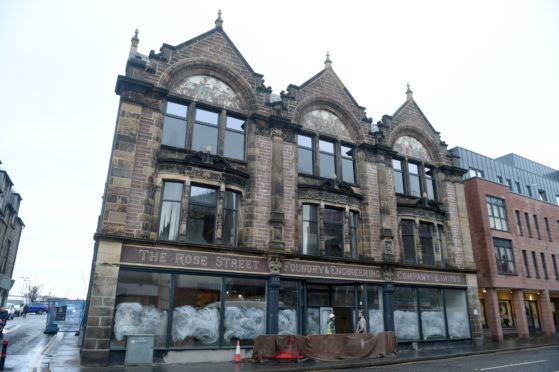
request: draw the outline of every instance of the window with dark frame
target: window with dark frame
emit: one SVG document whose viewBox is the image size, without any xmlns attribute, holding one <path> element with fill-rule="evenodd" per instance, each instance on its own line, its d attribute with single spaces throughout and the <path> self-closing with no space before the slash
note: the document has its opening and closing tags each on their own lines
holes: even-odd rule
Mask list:
<svg viewBox="0 0 559 372">
<path fill-rule="evenodd" d="M 519 236 L 523 236 L 523 231 L 521 222 L 520 213 L 518 210 L 515 210 L 515 220 Z"/>
<path fill-rule="evenodd" d="M 302 224 L 303 222 L 302 231 L 302 253 L 309 255 L 319 255 L 318 223 L 318 206 L 311 204 L 303 204 L 302 209 Z"/>
<path fill-rule="evenodd" d="M 542 201 L 547 202 L 547 198 L 545 190 L 541 189 L 538 190 L 539 200 Z"/>
<path fill-rule="evenodd" d="M 538 219 L 536 215 L 533 215 L 534 223 L 536 231 L 537 239 L 540 240 L 541 240 L 541 236 L 540 232 Z"/>
<path fill-rule="evenodd" d="M 503 179 L 502 176 L 497 176 L 497 182 L 501 184 L 503 183 Z"/>
<path fill-rule="evenodd" d="M 544 273 L 544 277 L 545 279 L 549 279 L 547 269 L 545 257 L 545 254 L 542 252 L 540 252 L 540 257 L 542 262 L 542 266 Z"/>
<path fill-rule="evenodd" d="M 413 162 L 409 162 L 405 159 L 393 159 L 392 161 L 395 193 L 408 195 L 414 197 L 425 197 L 433 200 L 437 200 L 436 176 L 434 167 Z"/>
<path fill-rule="evenodd" d="M 314 175 L 314 152 L 313 139 L 312 137 L 299 134 L 298 137 L 298 168 L 299 172 Z"/>
<path fill-rule="evenodd" d="M 404 255 L 404 263 L 416 264 L 415 238 L 414 235 L 414 221 L 410 220 L 401 220 L 401 230 L 402 240 Z"/>
<path fill-rule="evenodd" d="M 405 191 L 404 186 L 404 173 L 402 167 L 402 162 L 401 160 L 393 159 L 392 162 L 393 165 L 394 181 L 395 192 L 397 193 L 404 194 Z"/>
<path fill-rule="evenodd" d="M 186 234 L 186 240 L 193 243 L 212 244 L 215 242 L 216 223 L 217 213 L 217 189 L 201 186 L 191 185 L 190 190 L 190 194 L 188 208 L 188 216 Z"/>
<path fill-rule="evenodd" d="M 359 219 L 358 213 L 354 211 L 349 211 L 349 226 L 350 242 L 351 256 L 353 259 L 357 259 L 359 254 L 358 251 L 358 217 Z"/>
<path fill-rule="evenodd" d="M 240 160 L 245 160 L 245 120 L 224 110 L 203 107 L 194 102 L 189 105 L 168 100 L 164 116 L 162 140 L 163 145 L 179 148 L 188 148 L 194 151 L 201 151 L 221 155 L 225 157 Z M 223 150 L 220 149 L 220 141 L 223 141 Z M 192 114 L 189 109 L 195 110 Z"/>
<path fill-rule="evenodd" d="M 506 178 L 508 179 L 506 179 L 508 187 L 510 191 L 513 191 L 513 188 L 511 179 Z"/>
<path fill-rule="evenodd" d="M 355 172 L 354 167 L 355 163 L 354 158 L 354 148 L 342 145 L 341 146 L 341 155 L 342 177 L 343 181 L 350 183 L 355 184 Z"/>
<path fill-rule="evenodd" d="M 532 238 L 532 234 L 530 224 L 529 214 L 526 211 L 524 214 L 525 218 L 526 226 L 528 233 L 529 238 Z"/>
<path fill-rule="evenodd" d="M 336 174 L 336 167 L 335 144 L 329 141 L 323 140 L 319 140 L 319 163 L 320 171 L 319 173 L 320 177 L 329 178 L 331 179 Z"/>
<path fill-rule="evenodd" d="M 444 227 L 441 225 L 437 225 L 437 229 L 438 243 L 440 251 L 441 259 L 441 264 L 444 268 L 445 264 L 445 254 L 444 249 L 445 251 L 444 244 Z"/>
<path fill-rule="evenodd" d="M 486 198 L 488 215 L 489 219 L 490 228 L 503 231 L 509 231 L 508 226 L 504 200 L 491 196 L 487 195 Z"/>
<path fill-rule="evenodd" d="M 341 209 L 326 207 L 324 210 L 324 232 L 323 232 L 325 248 L 325 255 L 333 257 L 344 257 L 344 225 L 343 210 Z"/>
<path fill-rule="evenodd" d="M 526 250 L 522 250 L 523 261 L 526 273 L 526 277 L 531 277 L 530 272 L 528 261 L 527 254 Z"/>
<path fill-rule="evenodd" d="M 539 269 L 537 263 L 536 252 L 532 251 L 531 254 L 534 268 L 537 280 L 538 279 L 540 278 Z"/>
<path fill-rule="evenodd" d="M 163 182 L 163 193 L 161 205 L 160 220 L 158 232 L 158 238 L 165 240 L 178 240 L 179 236 L 179 229 L 182 201 L 183 187 L 183 183 L 177 182 Z"/>
<path fill-rule="evenodd" d="M 493 238 L 494 247 L 495 251 L 496 261 L 499 274 L 514 274 L 516 273 L 515 269 L 514 256 L 512 248 L 512 244 L 510 240 L 503 239 L 497 238 Z"/>
<path fill-rule="evenodd" d="M 484 178 L 484 174 L 483 170 L 481 170 L 474 168 L 470 168 L 468 172 L 468 174 L 470 178 L 475 177 Z"/>
<path fill-rule="evenodd" d="M 531 185 L 526 185 L 526 187 L 527 193 L 529 197 L 533 197 Z"/>
<path fill-rule="evenodd" d="M 519 182 L 517 181 L 515 181 L 515 183 L 516 189 L 519 194 L 521 194 L 521 187 Z"/>
<path fill-rule="evenodd" d="M 552 238 L 549 223 L 549 221 L 547 217 L 544 217 L 544 221 L 548 238 L 548 241 L 551 242 L 553 241 Z"/>
<path fill-rule="evenodd" d="M 559 271 L 557 265 L 556 259 L 556 255 L 554 254 L 552 254 L 551 257 L 552 257 L 552 261 L 556 278 L 556 280 L 559 280 Z"/>
<path fill-rule="evenodd" d="M 424 265 L 431 266 L 435 266 L 435 258 L 433 240 L 433 224 L 424 222 L 420 222 L 418 235 L 419 235 L 421 249 L 422 263 Z"/>
<path fill-rule="evenodd" d="M 223 211 L 223 216 L 222 239 L 224 245 L 231 246 L 235 247 L 237 240 L 237 221 L 239 198 L 239 194 L 230 190 L 226 190 L 224 194 Z"/>
</svg>

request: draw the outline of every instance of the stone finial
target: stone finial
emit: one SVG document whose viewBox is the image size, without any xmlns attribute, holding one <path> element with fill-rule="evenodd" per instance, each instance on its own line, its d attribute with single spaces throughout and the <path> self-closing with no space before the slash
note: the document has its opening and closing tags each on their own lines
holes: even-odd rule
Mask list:
<svg viewBox="0 0 559 372">
<path fill-rule="evenodd" d="M 331 68 L 332 64 L 332 62 L 330 58 L 330 54 L 328 51 L 326 54 L 326 59 L 324 63 L 325 64 L 325 68 Z"/>
<path fill-rule="evenodd" d="M 136 28 L 135 33 L 131 40 L 131 45 L 129 55 L 132 56 L 136 54 L 137 52 L 137 48 L 139 43 L 139 39 L 138 36 L 139 30 L 137 29 Z"/>
<path fill-rule="evenodd" d="M 407 87 L 406 96 L 408 101 L 413 100 L 413 92 L 410 88 L 410 84 L 408 83 L 407 82 Z"/>
<path fill-rule="evenodd" d="M 223 21 L 221 17 L 222 13 L 221 10 L 218 10 L 218 16 L 216 20 L 215 21 L 215 28 L 218 29 L 223 29 Z"/>
</svg>

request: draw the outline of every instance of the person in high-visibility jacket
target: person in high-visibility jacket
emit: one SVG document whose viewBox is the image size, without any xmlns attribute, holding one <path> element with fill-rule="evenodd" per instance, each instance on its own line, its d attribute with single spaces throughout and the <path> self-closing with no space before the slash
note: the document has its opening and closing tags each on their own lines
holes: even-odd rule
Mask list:
<svg viewBox="0 0 559 372">
<path fill-rule="evenodd" d="M 334 314 L 330 314 L 329 319 L 326 326 L 326 334 L 328 335 L 332 335 L 336 333 L 335 328 L 335 316 Z"/>
</svg>

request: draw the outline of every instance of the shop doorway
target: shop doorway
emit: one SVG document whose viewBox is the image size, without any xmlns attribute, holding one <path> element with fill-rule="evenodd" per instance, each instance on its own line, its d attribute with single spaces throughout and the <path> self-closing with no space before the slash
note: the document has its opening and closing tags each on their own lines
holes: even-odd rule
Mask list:
<svg viewBox="0 0 559 372">
<path fill-rule="evenodd" d="M 559 331 L 559 299 L 555 298 L 551 298 L 552 313 L 554 321 L 555 328 L 558 333 Z"/>
<path fill-rule="evenodd" d="M 330 314 L 334 314 L 334 309 L 331 307 L 320 307 L 320 334 L 326 334 L 327 327 L 327 323 L 329 319 Z"/>
<path fill-rule="evenodd" d="M 538 306 L 537 301 L 526 300 L 525 303 L 527 321 L 529 330 L 532 331 L 541 331 L 541 327 Z"/>
<path fill-rule="evenodd" d="M 512 309 L 511 301 L 509 300 L 499 300 L 499 314 L 502 328 L 514 328 L 515 324 Z"/>
</svg>

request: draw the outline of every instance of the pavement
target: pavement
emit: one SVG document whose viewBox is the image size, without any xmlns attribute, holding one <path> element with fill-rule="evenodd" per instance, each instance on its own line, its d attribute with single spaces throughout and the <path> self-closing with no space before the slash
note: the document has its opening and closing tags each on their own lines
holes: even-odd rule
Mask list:
<svg viewBox="0 0 559 372">
<path fill-rule="evenodd" d="M 420 344 L 418 350 L 414 350 L 409 346 L 400 346 L 397 355 L 376 359 L 355 360 L 327 362 L 307 360 L 301 362 L 289 361 L 265 361 L 261 363 L 254 363 L 246 361 L 239 363 L 226 362 L 222 363 L 170 364 L 156 364 L 145 366 L 121 366 L 116 365 L 108 367 L 80 367 L 78 337 L 71 333 L 58 333 L 56 345 L 51 348 L 43 361 L 43 370 L 54 371 L 126 371 L 144 372 L 151 371 L 182 371 L 187 370 L 191 372 L 231 372 L 252 371 L 263 372 L 280 370 L 287 371 L 311 371 L 331 369 L 358 368 L 424 361 L 493 353 L 559 345 L 559 335 L 551 336 L 540 335 L 531 337 L 527 339 L 517 339 L 514 335 L 506 336 L 502 342 L 495 342 L 485 338 L 483 344 L 477 345 L 470 342 L 448 342 L 442 343 Z"/>
</svg>

